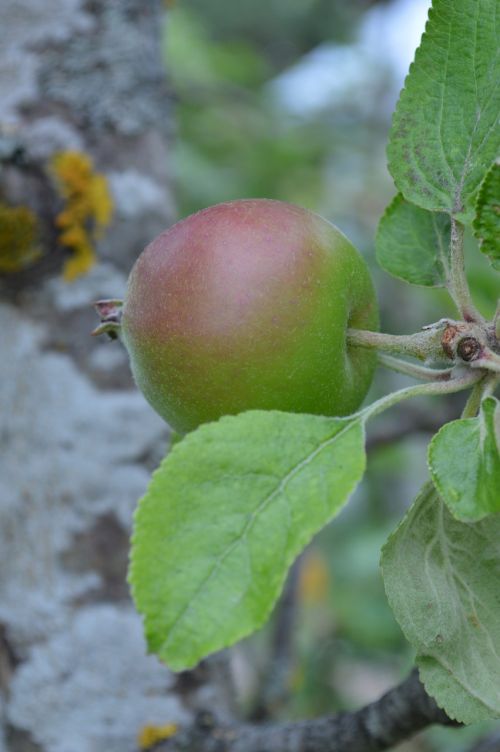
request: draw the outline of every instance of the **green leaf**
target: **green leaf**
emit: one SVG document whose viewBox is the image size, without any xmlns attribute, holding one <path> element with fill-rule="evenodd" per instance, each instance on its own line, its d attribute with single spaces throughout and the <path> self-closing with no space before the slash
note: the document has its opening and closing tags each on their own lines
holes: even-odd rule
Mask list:
<svg viewBox="0 0 500 752">
<path fill-rule="evenodd" d="M 500 26 L 498 22 L 499 0 L 434 0 L 426 28 L 395 111 L 388 150 L 389 168 L 398 189 L 408 201 L 430 210 L 452 213 L 465 223 L 471 223 L 474 216 L 474 206 L 481 180 L 500 150 L 500 130 L 497 123 L 500 106 Z"/>
<path fill-rule="evenodd" d="M 481 184 L 476 205 L 476 214 L 473 224 L 473 230 L 480 243 L 480 248 L 483 253 L 490 257 L 491 263 L 496 270 L 500 271 L 500 158 L 491 167 Z"/>
<path fill-rule="evenodd" d="M 174 671 L 194 666 L 202 657 L 235 642 L 264 624 L 283 586 L 288 568 L 310 539 L 341 509 L 363 475 L 365 464 L 363 418 L 332 418 L 267 411 L 253 411 L 202 426 L 175 445 L 154 475 L 136 513 L 131 556 L 130 581 L 136 606 L 145 618 L 145 631 L 150 650 L 157 653 Z"/>
<path fill-rule="evenodd" d="M 394 276 L 413 284 L 427 286 L 445 286 L 447 279 L 447 271 L 449 264 L 450 220 L 448 215 L 440 213 L 430 212 L 406 201 L 399 193 L 386 210 L 380 221 L 376 238 L 376 248 L 378 264 L 386 271 Z"/>
<path fill-rule="evenodd" d="M 443 426 L 430 442 L 429 449 L 429 464 L 434 484 L 454 516 L 458 519 L 466 521 L 478 521 L 490 513 L 500 512 L 500 404 L 493 396 L 482 401 L 480 413 L 478 417 L 453 421 Z"/>
<path fill-rule="evenodd" d="M 500 517 L 491 517 L 475 524 L 459 522 L 452 517 L 433 485 L 427 483 L 400 525 L 387 541 L 382 552 L 382 571 L 389 603 L 406 637 L 416 650 L 420 676 L 428 692 L 452 719 L 465 723 L 500 717 L 500 601 L 498 588 L 500 579 Z"/>
</svg>

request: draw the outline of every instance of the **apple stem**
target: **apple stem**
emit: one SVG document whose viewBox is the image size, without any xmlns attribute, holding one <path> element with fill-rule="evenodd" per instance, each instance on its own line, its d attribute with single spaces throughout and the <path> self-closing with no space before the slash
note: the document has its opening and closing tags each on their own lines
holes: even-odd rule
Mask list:
<svg viewBox="0 0 500 752">
<path fill-rule="evenodd" d="M 442 346 L 441 340 L 445 325 L 444 321 L 411 335 L 395 335 L 364 330 L 352 329 L 347 329 L 347 343 L 351 346 L 375 349 L 397 354 L 412 356 L 420 360 L 438 359 L 443 360 L 445 356 Z"/>
</svg>

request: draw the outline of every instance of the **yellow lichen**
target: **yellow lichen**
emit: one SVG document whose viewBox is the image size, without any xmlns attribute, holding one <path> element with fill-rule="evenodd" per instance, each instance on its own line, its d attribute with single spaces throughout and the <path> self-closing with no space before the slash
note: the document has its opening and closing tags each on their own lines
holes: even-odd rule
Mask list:
<svg viewBox="0 0 500 752">
<path fill-rule="evenodd" d="M 178 728 L 176 724 L 172 723 L 168 723 L 160 726 L 151 725 L 147 725 L 143 727 L 138 736 L 138 744 L 141 749 L 147 750 L 156 744 L 173 736 L 177 733 Z"/>
<path fill-rule="evenodd" d="M 74 255 L 66 261 L 63 272 L 65 280 L 70 281 L 87 272 L 95 262 L 94 244 L 111 221 L 113 204 L 106 177 L 95 171 L 91 158 L 84 154 L 76 151 L 66 151 L 57 154 L 52 158 L 51 167 L 59 193 L 66 205 L 56 218 L 56 224 L 60 230 L 59 240 L 62 245 L 72 249 Z"/>
<path fill-rule="evenodd" d="M 311 551 L 305 559 L 300 575 L 299 584 L 299 596 L 301 601 L 310 604 L 319 603 L 325 600 L 328 591 L 329 581 L 329 572 L 324 558 L 319 552 Z"/>
<path fill-rule="evenodd" d="M 34 261 L 40 254 L 40 250 L 36 245 L 37 233 L 37 220 L 35 214 L 26 206 L 12 207 L 0 202 L 0 273 L 10 273 L 18 271 L 24 268 Z"/>
</svg>

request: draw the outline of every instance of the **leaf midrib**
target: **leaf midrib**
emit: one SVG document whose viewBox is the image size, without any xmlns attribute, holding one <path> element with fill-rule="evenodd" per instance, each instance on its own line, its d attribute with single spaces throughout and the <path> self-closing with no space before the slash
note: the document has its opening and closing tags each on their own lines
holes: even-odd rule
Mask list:
<svg viewBox="0 0 500 752">
<path fill-rule="evenodd" d="M 304 466 L 308 464 L 322 451 L 346 433 L 350 429 L 360 421 L 349 421 L 347 426 L 322 443 L 312 452 L 301 460 L 281 479 L 279 484 L 259 503 L 240 533 L 235 539 L 219 556 L 210 570 L 192 595 L 188 602 L 171 624 L 167 637 L 160 648 L 166 653 L 176 631 L 178 627 L 191 607 L 194 601 L 202 590 L 208 583 L 216 571 L 237 545 L 247 537 L 248 532 L 259 515 L 263 513 L 275 496 L 281 493 L 290 481 Z"/>
</svg>

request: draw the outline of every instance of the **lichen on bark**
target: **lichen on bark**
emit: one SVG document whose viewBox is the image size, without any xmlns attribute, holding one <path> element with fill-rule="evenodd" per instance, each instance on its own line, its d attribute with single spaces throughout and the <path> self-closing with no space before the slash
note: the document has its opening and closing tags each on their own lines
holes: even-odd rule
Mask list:
<svg viewBox="0 0 500 752">
<path fill-rule="evenodd" d="M 0 296 L 9 303 L 0 306 L 0 679 L 0 750 L 50 752 L 134 752 L 142 726 L 184 721 L 188 716 L 173 692 L 171 674 L 154 659 L 146 656 L 141 624 L 130 603 L 125 580 L 129 529 L 133 509 L 168 439 L 168 430 L 134 390 L 121 349 L 104 346 L 89 335 L 95 323 L 92 303 L 110 290 L 123 296 L 128 268 L 147 242 L 174 219 L 168 173 L 169 99 L 160 51 L 162 0 L 3 0 L 0 27 L 0 100 L 3 106 L 0 133 L 0 200 L 10 215 L 32 217 L 37 233 L 26 220 L 20 243 L 41 250 L 40 257 L 19 271 L 0 274 Z M 72 250 L 63 249 L 57 217 L 69 208 L 70 194 L 59 195 L 50 165 L 69 150 L 106 177 L 116 207 L 115 218 L 102 238 L 91 237 L 98 263 L 68 286 L 61 275 Z M 93 183 L 90 220 L 103 225 L 102 182 Z M 88 215 L 82 221 L 92 237 Z M 81 210 L 72 203 L 72 219 Z"/>
</svg>

